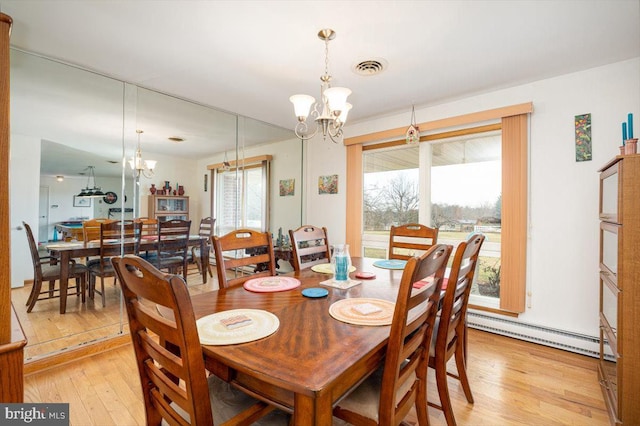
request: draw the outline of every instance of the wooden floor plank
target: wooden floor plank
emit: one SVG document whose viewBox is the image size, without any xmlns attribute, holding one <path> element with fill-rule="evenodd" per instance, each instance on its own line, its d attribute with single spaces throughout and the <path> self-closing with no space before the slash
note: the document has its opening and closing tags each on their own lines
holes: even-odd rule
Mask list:
<svg viewBox="0 0 640 426">
<path fill-rule="evenodd" d="M 509 426 L 514 425 L 609 425 L 596 374 L 596 359 L 476 330 L 470 330 L 469 337 L 470 346 L 468 372 L 476 404 L 468 404 L 458 381 L 449 378 L 449 388 L 456 418 L 459 425 Z M 128 345 L 77 362 L 71 365 L 62 366 L 28 376 L 25 381 L 25 402 L 70 402 L 72 425 L 84 426 L 99 425 L 141 425 L 145 424 L 144 409 L 133 349 Z M 436 426 L 447 425 L 441 411 L 429 407 L 430 423 Z M 438 401 L 434 373 L 430 371 L 428 383 L 429 400 Z M 416 423 L 415 414 L 412 410 L 407 420 Z M 455 372 L 455 363 L 450 363 L 450 370 Z"/>
</svg>

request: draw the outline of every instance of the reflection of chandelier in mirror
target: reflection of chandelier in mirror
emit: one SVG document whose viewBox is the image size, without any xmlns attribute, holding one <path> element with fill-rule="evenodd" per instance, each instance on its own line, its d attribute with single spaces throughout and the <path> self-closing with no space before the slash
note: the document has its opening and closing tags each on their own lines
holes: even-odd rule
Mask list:
<svg viewBox="0 0 640 426">
<path fill-rule="evenodd" d="M 101 190 L 101 188 L 96 185 L 95 177 L 94 166 L 89 166 L 84 170 L 88 170 L 87 177 L 87 184 L 76 197 L 92 198 L 96 198 L 103 197 L 105 194 Z M 92 187 L 89 186 L 92 180 L 94 182 Z"/>
<path fill-rule="evenodd" d="M 291 96 L 290 100 L 294 105 L 294 109 L 298 122 L 294 130 L 297 137 L 305 140 L 314 137 L 321 127 L 324 140 L 328 135 L 334 143 L 342 142 L 343 133 L 342 129 L 352 105 L 346 102 L 347 98 L 351 93 L 350 89 L 342 87 L 331 87 L 330 83 L 331 77 L 328 73 L 328 42 L 335 38 L 335 32 L 330 29 L 323 29 L 318 33 L 318 37 L 325 42 L 325 73 L 319 78 L 322 82 L 320 102 L 316 102 L 315 98 L 309 95 L 299 94 Z M 309 135 L 306 120 L 309 115 L 315 117 L 316 129 Z M 309 112 L 313 105 L 313 111 Z"/>
<path fill-rule="evenodd" d="M 135 130 L 138 135 L 137 146 L 134 158 L 129 159 L 129 164 L 131 168 L 134 172 L 134 177 L 139 177 L 141 174 L 148 178 L 154 177 L 154 169 L 157 162 L 154 160 L 143 160 L 140 145 L 140 136 L 143 132 L 143 130 Z"/>
</svg>

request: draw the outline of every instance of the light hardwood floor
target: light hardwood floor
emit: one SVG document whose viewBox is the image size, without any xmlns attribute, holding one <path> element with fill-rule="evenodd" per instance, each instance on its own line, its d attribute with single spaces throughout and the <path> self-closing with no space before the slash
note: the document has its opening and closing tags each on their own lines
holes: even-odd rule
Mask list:
<svg viewBox="0 0 640 426">
<path fill-rule="evenodd" d="M 27 362 L 57 351 L 76 347 L 103 337 L 117 335 L 120 331 L 120 320 L 121 316 L 119 294 L 119 286 L 113 286 L 113 278 L 105 278 L 106 307 L 102 307 L 100 296 L 96 295 L 95 301 L 87 298 L 86 303 L 82 304 L 80 298 L 74 295 L 68 297 L 66 314 L 59 314 L 59 299 L 42 300 L 37 302 L 32 312 L 27 313 L 25 303 L 31 290 L 31 284 L 12 289 L 12 302 L 28 341 L 28 345 L 25 349 L 25 358 Z M 188 283 L 191 294 L 217 289 L 217 278 L 209 278 L 207 284 L 202 284 L 202 278 L 194 264 L 189 267 Z M 124 328 L 126 333 L 126 314 L 122 313 Z"/>
<path fill-rule="evenodd" d="M 450 379 L 449 384 L 455 414 L 458 425 L 609 425 L 608 419 L 597 379 L 595 359 L 571 353 L 476 330 L 470 330 L 469 337 L 470 350 L 468 371 L 476 404 L 468 404 L 457 381 Z M 144 425 L 144 409 L 132 346 L 128 345 L 77 362 L 30 375 L 25 378 L 25 402 L 70 402 L 70 424 L 79 426 L 100 425 Z M 442 413 L 429 407 L 431 425 L 446 425 Z M 430 399 L 437 401 L 437 393 L 432 373 L 428 385 Z M 415 421 L 415 416 L 412 412 L 408 420 Z"/>
</svg>

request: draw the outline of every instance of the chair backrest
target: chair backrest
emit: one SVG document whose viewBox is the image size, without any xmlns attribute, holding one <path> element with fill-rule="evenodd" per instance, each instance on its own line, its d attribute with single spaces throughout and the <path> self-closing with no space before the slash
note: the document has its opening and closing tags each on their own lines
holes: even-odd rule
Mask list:
<svg viewBox="0 0 640 426">
<path fill-rule="evenodd" d="M 141 233 L 142 237 L 157 236 L 158 228 L 158 220 L 154 218 L 145 217 L 141 217 L 134 220 L 141 223 Z"/>
<path fill-rule="evenodd" d="M 295 230 L 289 230 L 292 248 L 292 265 L 295 271 L 309 268 L 317 264 L 326 263 L 330 262 L 331 258 L 326 226 L 321 228 L 310 225 L 304 225 Z"/>
<path fill-rule="evenodd" d="M 437 336 L 434 337 L 435 343 L 435 352 L 445 354 L 447 360 L 454 353 L 457 344 L 461 344 L 466 335 L 465 330 L 465 321 L 470 294 L 480 250 L 485 239 L 483 234 L 472 234 L 466 241 L 459 244 L 454 255 L 445 293 L 441 305 L 441 312 L 439 320 Z M 448 317 L 449 321 L 442 321 Z"/>
<path fill-rule="evenodd" d="M 149 263 L 141 258 L 130 255 L 111 259 L 115 270 L 121 284 L 144 398 L 147 425 L 160 425 L 163 418 L 169 424 L 187 424 L 185 420 L 174 408 L 174 403 L 187 413 L 193 425 L 213 425 L 213 419 L 203 357 L 190 296 L 185 282 L 180 276 L 162 274 Z M 173 311 L 174 319 L 168 319 L 159 315 L 156 305 L 161 305 Z M 170 351 L 160 342 L 169 342 L 177 351 Z M 185 385 L 177 385 L 178 379 Z"/>
<path fill-rule="evenodd" d="M 247 229 L 239 229 L 222 236 L 212 236 L 214 247 L 219 286 L 224 288 L 242 284 L 249 279 L 264 276 L 276 276 L 275 261 L 271 233 Z"/>
<path fill-rule="evenodd" d="M 23 221 L 23 225 L 25 229 L 28 241 L 31 256 L 34 270 L 34 280 L 38 281 L 42 281 L 42 265 L 40 256 L 37 245 L 35 241 L 31 227 L 27 223 Z"/>
<path fill-rule="evenodd" d="M 187 251 L 190 233 L 191 220 L 187 220 L 173 219 L 174 220 L 159 221 L 157 229 L 158 241 L 158 267 L 162 269 L 162 258 L 174 258 L 177 256 L 182 257 L 185 263 L 187 258 Z"/>
<path fill-rule="evenodd" d="M 116 256 L 123 254 L 133 254 L 137 255 L 139 251 L 141 224 L 132 220 L 126 220 L 122 221 L 115 220 L 101 223 L 100 228 L 100 257 L 101 267 L 109 267 L 109 257 Z"/>
<path fill-rule="evenodd" d="M 198 235 L 205 238 L 210 242 L 211 238 L 213 235 L 214 229 L 215 219 L 211 217 L 201 218 Z"/>
<path fill-rule="evenodd" d="M 100 232 L 102 223 L 110 223 L 114 221 L 113 219 L 103 218 L 93 218 L 83 222 L 83 241 L 87 242 L 92 241 L 96 241 L 100 239 Z"/>
<path fill-rule="evenodd" d="M 416 401 L 419 389 L 419 377 L 425 378 L 427 373 L 429 348 L 438 307 L 441 289 L 448 259 L 452 250 L 450 245 L 438 244 L 419 257 L 413 257 L 409 259 L 403 273 L 394 312 L 386 354 L 381 388 L 379 410 L 379 424 L 399 424 Z M 414 282 L 433 276 L 433 284 L 420 291 L 414 291 L 413 286 Z M 424 400 L 419 404 L 426 404 L 426 395 L 420 395 Z"/>
<path fill-rule="evenodd" d="M 390 233 L 388 256 L 389 259 L 396 259 L 407 260 L 412 257 L 424 253 L 437 243 L 438 229 L 415 223 L 398 226 L 391 226 Z"/>
</svg>

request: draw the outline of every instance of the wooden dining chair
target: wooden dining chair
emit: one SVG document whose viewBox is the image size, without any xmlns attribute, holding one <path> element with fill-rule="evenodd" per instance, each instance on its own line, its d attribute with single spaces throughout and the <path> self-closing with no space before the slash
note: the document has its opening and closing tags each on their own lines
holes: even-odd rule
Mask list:
<svg viewBox="0 0 640 426">
<path fill-rule="evenodd" d="M 400 425 L 411 408 L 415 406 L 419 425 L 428 425 L 427 396 L 427 381 L 423 379 L 427 375 L 428 365 L 428 353 L 437 312 L 443 278 L 452 247 L 448 245 L 438 244 L 419 257 L 413 257 L 409 259 L 403 272 L 397 298 L 383 366 L 377 370 L 336 405 L 333 415 L 353 425 Z M 414 290 L 413 284 L 421 279 L 433 276 L 432 285 L 426 286 L 421 290 Z"/>
<path fill-rule="evenodd" d="M 305 225 L 293 230 L 289 230 L 290 240 L 291 238 L 292 254 L 291 259 L 294 270 L 298 271 L 309 268 L 317 264 L 330 263 L 331 257 L 326 227 L 321 228 L 310 225 Z"/>
<path fill-rule="evenodd" d="M 165 275 L 148 262 L 138 256 L 113 257 L 112 262 L 121 284 L 143 395 L 147 425 L 158 426 L 162 424 L 177 425 L 248 425 L 273 411 L 274 407 L 256 400 L 212 374 L 207 378 L 203 356 L 190 296 L 185 281 L 179 275 Z M 156 306 L 166 307 L 174 313 L 172 320 L 160 315 Z M 280 421 L 270 421 L 269 424 L 286 424 L 286 418 L 280 416 Z"/>
<path fill-rule="evenodd" d="M 42 300 L 60 297 L 60 287 L 55 284 L 61 278 L 60 265 L 55 257 L 49 256 L 42 256 L 38 249 L 33 233 L 30 226 L 26 222 L 22 222 L 25 229 L 33 265 L 34 275 L 32 288 L 26 302 L 27 310 L 28 313 L 32 311 L 37 301 Z M 85 265 L 79 264 L 72 259 L 69 266 L 69 277 L 74 279 L 75 285 L 67 288 L 67 295 L 71 295 L 75 294 L 80 296 L 83 304 L 86 298 L 87 269 Z M 42 291 L 42 286 L 43 282 L 48 282 L 48 288 Z"/>
<path fill-rule="evenodd" d="M 211 253 L 213 251 L 211 239 L 213 235 L 214 229 L 215 219 L 211 217 L 201 218 L 198 234 L 201 238 L 206 238 L 207 242 L 206 248 L 208 253 Z M 200 247 L 194 246 L 191 250 L 191 258 L 196 264 L 198 268 L 199 273 L 202 274 L 202 268 L 205 267 L 208 269 L 209 276 L 213 277 L 213 271 L 212 266 L 210 261 L 207 261 L 207 265 L 201 265 L 201 252 Z M 208 254 L 207 257 L 208 260 Z"/>
<path fill-rule="evenodd" d="M 90 276 L 89 279 L 89 298 L 94 299 L 96 292 L 101 296 L 102 306 L 106 307 L 106 296 L 104 282 L 105 278 L 114 277 L 114 286 L 117 281 L 117 277 L 110 261 L 111 257 L 123 254 L 138 254 L 139 250 L 141 224 L 130 220 L 121 221 L 113 220 L 115 221 L 102 222 L 100 226 L 100 252 L 99 259 L 95 262 L 89 262 L 88 267 Z M 100 290 L 96 290 L 96 279 L 100 277 Z"/>
<path fill-rule="evenodd" d="M 390 231 L 389 247 L 388 252 L 388 259 L 396 259 L 407 260 L 416 255 L 424 253 L 437 243 L 438 228 L 431 228 L 421 224 L 412 223 L 399 226 L 391 226 Z"/>
<path fill-rule="evenodd" d="M 441 311 L 434 324 L 434 336 L 431 344 L 429 358 L 429 366 L 435 370 L 436 380 L 440 404 L 429 402 L 430 405 L 443 411 L 448 426 L 456 425 L 448 388 L 448 376 L 454 377 L 460 381 L 466 398 L 470 404 L 474 402 L 466 370 L 467 356 L 467 325 L 466 318 L 468 303 L 480 250 L 485 239 L 483 234 L 473 234 L 466 241 L 459 244 L 454 256 L 446 288 L 441 305 Z M 458 374 L 447 372 L 447 362 L 454 356 Z"/>
<path fill-rule="evenodd" d="M 82 222 L 83 228 L 83 240 L 86 242 L 99 240 L 100 236 L 100 228 L 102 223 L 110 223 L 116 220 L 113 219 L 102 218 L 94 218 Z"/>
<path fill-rule="evenodd" d="M 219 287 L 224 288 L 242 284 L 249 279 L 264 276 L 276 276 L 275 259 L 271 234 L 267 232 L 263 232 L 247 229 L 239 229 L 222 236 L 212 236 L 215 255 Z"/>
<path fill-rule="evenodd" d="M 187 255 L 190 232 L 191 220 L 172 219 L 174 220 L 159 221 L 157 231 L 157 254 L 155 258 L 156 267 L 160 270 L 165 270 L 173 274 L 181 271 L 186 283 L 188 268 L 188 255 Z"/>
</svg>

